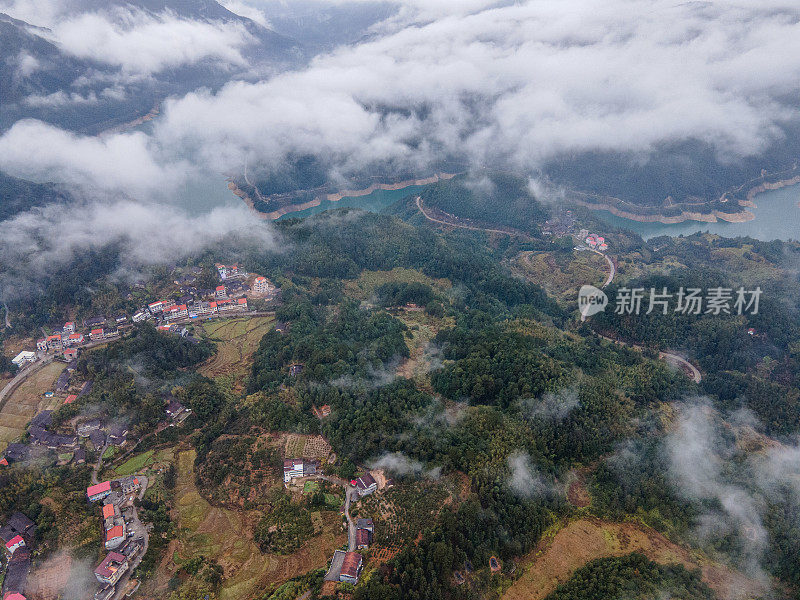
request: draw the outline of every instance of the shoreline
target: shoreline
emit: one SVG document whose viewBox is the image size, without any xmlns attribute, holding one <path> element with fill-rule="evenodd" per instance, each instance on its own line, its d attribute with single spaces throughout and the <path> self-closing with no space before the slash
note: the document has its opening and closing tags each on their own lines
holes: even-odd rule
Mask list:
<svg viewBox="0 0 800 600">
<path fill-rule="evenodd" d="M 322 194 L 306 202 L 288 205 L 269 212 L 263 212 L 256 209 L 252 198 L 230 178 L 228 178 L 228 188 L 237 196 L 243 200 L 250 210 L 263 220 L 275 220 L 287 214 L 298 212 L 319 206 L 325 201 L 332 202 L 337 202 L 345 198 L 355 198 L 368 195 L 378 190 L 394 191 L 413 186 L 429 185 L 441 181 L 452 179 L 457 174 L 445 173 L 437 173 L 426 178 L 407 180 L 395 183 L 376 183 L 360 190 L 343 190 L 338 192 Z"/>
<path fill-rule="evenodd" d="M 642 215 L 623 210 L 606 202 L 600 203 L 577 199 L 573 199 L 574 203 L 592 210 L 604 210 L 615 216 L 629 220 L 642 223 L 680 224 L 689 221 L 705 223 L 715 223 L 722 221 L 733 223 L 743 223 L 755 219 L 755 214 L 748 210 L 735 213 L 727 213 L 717 210 L 705 213 L 695 211 L 683 210 L 679 215 L 669 216 L 658 213 L 647 215 Z M 759 194 L 800 184 L 800 175 L 791 178 L 772 182 L 765 182 L 752 186 L 746 194 L 746 199 L 738 200 L 738 205 L 747 208 L 756 208 L 755 199 Z"/>
<path fill-rule="evenodd" d="M 711 223 L 722 221 L 737 223 L 752 221 L 756 216 L 751 212 L 746 210 L 738 213 L 725 213 L 718 210 L 714 210 L 708 213 L 704 213 L 693 211 L 681 211 L 680 215 L 670 216 L 660 214 L 642 215 L 622 210 L 612 205 L 606 203 L 600 204 L 575 199 L 574 202 L 591 210 L 604 210 L 618 217 L 637 222 L 644 223 L 679 224 L 688 221 Z"/>
</svg>

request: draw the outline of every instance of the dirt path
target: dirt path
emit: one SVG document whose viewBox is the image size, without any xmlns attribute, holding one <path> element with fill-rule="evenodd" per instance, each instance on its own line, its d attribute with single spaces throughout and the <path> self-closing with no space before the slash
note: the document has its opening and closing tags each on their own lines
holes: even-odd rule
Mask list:
<svg viewBox="0 0 800 600">
<path fill-rule="evenodd" d="M 672 542 L 656 531 L 636 523 L 623 523 L 584 518 L 570 523 L 542 542 L 523 562 L 527 565 L 525 573 L 504 593 L 503 600 L 542 600 L 555 590 L 558 585 L 567 581 L 577 569 L 594 559 L 626 555 L 635 551 L 645 554 L 649 559 L 661 564 L 680 563 L 688 569 L 700 569 L 703 579 L 721 600 L 738 600 L 758 596 L 766 592 L 766 586 L 707 558 L 694 554 L 687 549 Z"/>
</svg>

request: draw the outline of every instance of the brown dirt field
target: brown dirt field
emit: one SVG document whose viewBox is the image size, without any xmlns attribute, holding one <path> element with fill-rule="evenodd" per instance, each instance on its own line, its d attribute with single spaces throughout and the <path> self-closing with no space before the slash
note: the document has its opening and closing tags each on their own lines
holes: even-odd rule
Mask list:
<svg viewBox="0 0 800 600">
<path fill-rule="evenodd" d="M 235 511 L 213 506 L 203 499 L 194 483 L 194 450 L 179 452 L 177 460 L 178 476 L 175 516 L 179 526 L 178 542 L 174 556 L 181 561 L 202 554 L 218 561 L 224 570 L 224 580 L 220 600 L 245 600 L 261 594 L 267 588 L 313 569 L 324 566 L 329 556 L 346 541 L 339 515 L 331 512 L 322 512 L 323 532 L 294 554 L 286 556 L 263 554 L 252 539 L 252 527 L 261 515 L 256 512 Z M 170 572 L 176 571 L 178 567 L 171 559 L 164 567 Z M 157 577 L 163 581 L 170 578 L 161 572 Z"/>
<path fill-rule="evenodd" d="M 31 600 L 58 600 L 69 582 L 73 565 L 72 557 L 67 552 L 60 552 L 41 565 L 32 570 L 28 579 L 28 584 L 25 596 Z"/>
<path fill-rule="evenodd" d="M 0 411 L 0 450 L 4 449 L 7 445 L 20 437 L 24 432 L 25 426 L 37 412 L 58 406 L 62 400 L 55 398 L 44 398 L 42 394 L 52 389 L 56 380 L 64 368 L 64 363 L 54 362 L 44 367 L 32 375 L 15 390 L 7 400 Z"/>
<path fill-rule="evenodd" d="M 584 518 L 570 523 L 545 540 L 523 561 L 527 565 L 526 572 L 504 593 L 503 600 L 542 600 L 559 585 L 569 580 L 574 571 L 590 561 L 598 558 L 620 556 L 636 551 L 643 553 L 651 560 L 662 564 L 679 563 L 690 569 L 701 569 L 703 579 L 722 600 L 733 600 L 757 596 L 765 592 L 764 586 L 725 566 L 693 553 L 669 540 L 654 530 L 636 523 L 620 523 Z"/>
<path fill-rule="evenodd" d="M 577 297 L 578 288 L 584 284 L 593 284 L 599 286 L 604 282 L 608 273 L 608 265 L 602 257 L 592 252 L 574 252 L 569 255 L 561 255 L 551 252 L 537 252 L 527 251 L 521 253 L 517 259 L 512 265 L 512 269 L 532 281 L 542 286 L 551 294 L 564 301 L 574 301 Z"/>
</svg>

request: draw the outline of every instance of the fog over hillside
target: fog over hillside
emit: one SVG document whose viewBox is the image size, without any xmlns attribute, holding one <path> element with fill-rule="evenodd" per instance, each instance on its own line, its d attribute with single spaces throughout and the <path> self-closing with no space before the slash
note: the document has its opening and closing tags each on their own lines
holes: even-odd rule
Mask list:
<svg viewBox="0 0 800 600">
<path fill-rule="evenodd" d="M 113 1 L 0 0 L 3 47 L 18 45 L 18 52 L 5 52 L 2 89 L 11 90 L 0 110 L 0 170 L 16 178 L 66 184 L 93 193 L 122 191 L 140 201 L 170 202 L 171 189 L 203 172 L 239 175 L 247 164 L 253 176 L 264 180 L 294 168 L 299 160 L 314 162 L 329 182 L 343 186 L 359 176 L 411 173 L 426 175 L 446 165 L 461 169 L 491 166 L 530 175 L 567 187 L 615 195 L 640 203 L 660 202 L 665 196 L 712 198 L 760 172 L 791 167 L 797 159 L 795 106 L 800 85 L 800 7 L 783 1 L 676 3 L 660 0 L 575 0 L 566 11 L 558 1 L 490 2 L 307 0 L 296 4 L 266 0 L 117 0 Z M 145 113 L 157 105 L 159 116 L 147 130 L 96 133 Z"/>
</svg>

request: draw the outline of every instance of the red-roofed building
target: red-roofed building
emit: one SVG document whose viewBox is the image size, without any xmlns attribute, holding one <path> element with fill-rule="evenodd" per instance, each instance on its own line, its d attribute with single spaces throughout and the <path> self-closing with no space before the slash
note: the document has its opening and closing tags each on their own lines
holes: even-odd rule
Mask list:
<svg viewBox="0 0 800 600">
<path fill-rule="evenodd" d="M 340 581 L 355 584 L 357 583 L 363 564 L 363 558 L 360 554 L 353 552 L 347 552 L 344 557 L 339 577 Z"/>
<path fill-rule="evenodd" d="M 227 293 L 226 289 L 224 285 L 221 285 L 216 287 L 215 292 L 215 297 L 220 298 L 225 298 L 227 297 Z"/>
<path fill-rule="evenodd" d="M 62 340 L 60 335 L 51 335 L 46 338 L 47 349 L 61 349 L 62 345 Z"/>
<path fill-rule="evenodd" d="M 76 394 L 72 394 L 67 396 L 64 402 L 64 404 L 70 404 L 74 402 L 77 398 L 78 397 Z"/>
<path fill-rule="evenodd" d="M 164 318 L 168 320 L 172 320 L 182 318 L 188 316 L 188 310 L 186 304 L 180 305 L 174 305 L 167 308 L 163 311 Z"/>
<path fill-rule="evenodd" d="M 6 594 L 4 598 L 4 600 L 27 600 L 25 596 L 20 593 L 16 592 L 11 592 L 7 594 Z"/>
<path fill-rule="evenodd" d="M 4 457 L 1 459 L 0 460 L 0 466 L 9 466 L 9 464 L 8 460 Z"/>
<path fill-rule="evenodd" d="M 64 332 L 69 333 L 71 334 L 75 332 L 75 326 L 74 322 L 66 322 L 64 325 L 63 330 Z"/>
<path fill-rule="evenodd" d="M 68 348 L 64 350 L 63 354 L 66 359 L 73 359 L 77 358 L 78 354 L 78 350 L 75 348 Z"/>
<path fill-rule="evenodd" d="M 103 498 L 107 496 L 111 493 L 111 481 L 106 481 L 95 485 L 93 485 L 87 488 L 87 496 L 90 501 L 95 501 Z"/>
<path fill-rule="evenodd" d="M 159 325 L 156 327 L 158 331 L 168 332 L 171 330 L 172 326 L 170 325 Z"/>
<path fill-rule="evenodd" d="M 66 345 L 72 346 L 84 343 L 84 338 L 83 334 L 77 333 L 72 333 L 67 337 L 66 341 Z"/>
<path fill-rule="evenodd" d="M 17 549 L 25 546 L 25 542 L 21 535 L 16 535 L 5 544 L 6 549 L 9 554 L 13 554 Z"/>
<path fill-rule="evenodd" d="M 247 305 L 247 298 L 242 297 L 244 298 L 239 298 L 237 301 L 238 308 L 244 310 L 246 310 L 248 306 Z"/>
<path fill-rule="evenodd" d="M 161 312 L 167 303 L 164 301 L 157 301 L 152 303 L 148 304 L 148 308 L 151 314 L 155 314 L 157 312 Z"/>
<path fill-rule="evenodd" d="M 92 329 L 89 336 L 92 341 L 96 341 L 101 340 L 104 338 L 104 331 L 102 328 Z"/>
<path fill-rule="evenodd" d="M 265 277 L 259 276 L 254 281 L 251 289 L 255 293 L 261 294 L 265 294 L 270 292 L 275 288 Z"/>
<path fill-rule="evenodd" d="M 125 539 L 125 530 L 124 525 L 115 525 L 106 532 L 106 538 L 105 545 L 106 549 L 112 549 L 118 547 Z"/>
<path fill-rule="evenodd" d="M 363 549 L 368 548 L 371 540 L 371 532 L 367 529 L 357 529 L 355 539 L 356 549 Z"/>
<path fill-rule="evenodd" d="M 128 568 L 128 561 L 126 556 L 118 552 L 109 552 L 108 554 L 100 564 L 94 571 L 96 577 L 99 582 L 112 585 L 116 584 Z"/>
<path fill-rule="evenodd" d="M 102 510 L 103 518 L 105 519 L 112 518 L 116 515 L 115 506 L 111 503 L 103 505 Z"/>
</svg>

